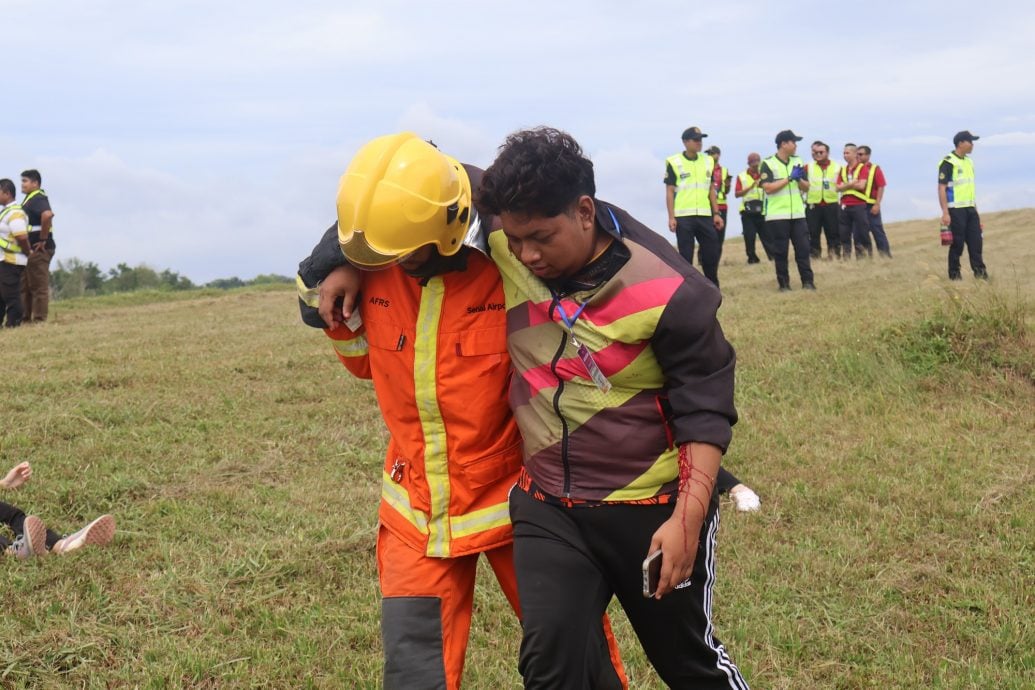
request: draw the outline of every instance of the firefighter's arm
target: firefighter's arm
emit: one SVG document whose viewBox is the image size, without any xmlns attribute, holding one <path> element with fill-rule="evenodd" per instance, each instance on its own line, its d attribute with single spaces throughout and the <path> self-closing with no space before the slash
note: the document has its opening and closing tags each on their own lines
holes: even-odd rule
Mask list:
<svg viewBox="0 0 1035 690">
<path fill-rule="evenodd" d="M 361 325 L 354 331 L 341 322 L 332 328 L 325 328 L 324 331 L 333 342 L 335 352 L 339 359 L 350 372 L 358 378 L 368 379 L 372 378 L 369 357 L 368 345 L 364 327 Z"/>
<path fill-rule="evenodd" d="M 333 327 L 336 321 L 340 322 L 343 319 L 331 320 L 325 322 L 320 312 L 320 289 L 322 284 L 333 270 L 347 263 L 338 243 L 337 223 L 333 223 L 325 232 L 310 254 L 300 262 L 296 279 L 301 317 L 303 322 L 312 327 L 319 328 Z"/>
</svg>

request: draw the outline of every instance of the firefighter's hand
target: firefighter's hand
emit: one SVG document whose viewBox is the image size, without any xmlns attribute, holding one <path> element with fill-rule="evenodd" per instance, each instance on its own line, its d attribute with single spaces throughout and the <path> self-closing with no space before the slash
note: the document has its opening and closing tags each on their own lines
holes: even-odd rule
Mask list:
<svg viewBox="0 0 1035 690">
<path fill-rule="evenodd" d="M 947 227 L 949 227 L 951 223 L 951 218 L 949 212 L 944 212 L 941 218 L 941 224 Z"/>
<path fill-rule="evenodd" d="M 692 532 L 685 527 L 682 520 L 681 511 L 677 508 L 673 516 L 663 523 L 654 534 L 645 556 L 659 549 L 663 551 L 661 571 L 658 588 L 655 598 L 659 599 L 675 589 L 678 584 L 690 578 L 696 558 L 700 527 Z"/>
<path fill-rule="evenodd" d="M 878 203 L 874 203 L 870 211 L 871 215 L 875 216 L 879 215 L 880 211 L 880 204 Z"/>
<path fill-rule="evenodd" d="M 329 328 L 333 329 L 350 318 L 356 306 L 356 301 L 362 285 L 362 279 L 361 272 L 349 263 L 334 269 L 319 286 L 319 314 Z M 342 301 L 341 308 L 336 307 L 340 298 Z"/>
<path fill-rule="evenodd" d="M 0 482 L 0 486 L 7 489 L 15 489 L 21 486 L 29 480 L 33 472 L 29 462 L 22 462 L 12 468 Z"/>
<path fill-rule="evenodd" d="M 672 218 L 669 218 L 668 225 L 670 232 L 674 232 L 676 231 L 677 223 L 676 219 L 674 217 L 670 217 Z"/>
<path fill-rule="evenodd" d="M 714 225 L 717 231 L 721 231 L 725 228 L 725 224 L 720 214 L 716 212 L 713 216 Z"/>
</svg>

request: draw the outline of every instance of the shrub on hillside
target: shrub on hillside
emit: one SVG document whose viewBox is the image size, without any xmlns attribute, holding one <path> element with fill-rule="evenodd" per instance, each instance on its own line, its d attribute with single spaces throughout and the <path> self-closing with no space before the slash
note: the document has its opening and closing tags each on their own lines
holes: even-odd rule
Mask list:
<svg viewBox="0 0 1035 690">
<path fill-rule="evenodd" d="M 958 293 L 952 293 L 950 301 L 919 322 L 897 324 L 885 330 L 883 339 L 906 365 L 923 374 L 931 374 L 943 367 L 963 368 L 977 374 L 999 371 L 1016 374 L 1035 385 L 1035 357 L 1032 339 L 1027 323 L 1032 311 L 1031 304 L 1021 299 L 1011 300 L 996 292 L 991 291 L 972 298 L 961 297 Z"/>
</svg>

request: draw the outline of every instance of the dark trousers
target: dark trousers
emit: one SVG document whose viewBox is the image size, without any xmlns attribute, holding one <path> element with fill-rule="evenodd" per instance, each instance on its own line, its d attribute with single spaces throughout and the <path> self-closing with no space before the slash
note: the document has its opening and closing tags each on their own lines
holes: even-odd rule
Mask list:
<svg viewBox="0 0 1035 690">
<path fill-rule="evenodd" d="M 867 205 L 869 231 L 872 235 L 875 246 L 880 255 L 890 258 L 891 256 L 889 241 L 883 225 L 880 210 L 876 214 L 872 214 L 873 204 Z"/>
<path fill-rule="evenodd" d="M 872 256 L 872 245 L 869 238 L 869 215 L 867 205 L 863 204 L 843 206 L 840 215 L 840 237 L 842 248 L 842 258 L 849 259 L 852 255 L 852 247 L 854 243 L 857 259 L 865 256 Z"/>
<path fill-rule="evenodd" d="M 22 278 L 24 317 L 26 321 L 42 322 L 47 320 L 49 307 L 50 287 L 49 282 L 50 278 L 49 267 L 54 255 L 54 249 L 49 248 L 32 253 L 28 258 L 28 264 L 25 268 Z"/>
<path fill-rule="evenodd" d="M 811 253 L 813 258 L 820 258 L 822 254 L 821 239 L 824 234 L 827 242 L 827 257 L 835 256 L 840 257 L 841 253 L 840 228 L 840 210 L 837 204 L 829 203 L 827 204 L 812 204 L 806 210 L 806 218 L 809 230 Z"/>
<path fill-rule="evenodd" d="M 699 538 L 697 556 L 689 584 L 658 600 L 643 597 L 641 565 L 655 530 L 673 514 L 674 505 L 611 505 L 570 509 L 536 500 L 517 487 L 511 492 L 510 509 L 514 530 L 514 556 L 522 614 L 523 636 L 518 664 L 526 690 L 549 689 L 581 690 L 592 686 L 587 677 L 587 643 L 613 595 L 617 596 L 649 660 L 668 687 L 702 689 L 717 688 L 746 690 L 748 686 L 719 640 L 714 637 L 710 618 L 718 521 L 718 497 L 714 493 Z"/>
<path fill-rule="evenodd" d="M 772 250 L 778 283 L 780 287 L 789 287 L 788 257 L 789 251 L 789 245 L 793 245 L 795 260 L 800 278 L 803 285 L 814 284 L 814 277 L 810 260 L 810 244 L 807 224 L 804 218 L 800 219 L 767 221 L 766 228 L 772 243 Z"/>
<path fill-rule="evenodd" d="M 702 271 L 706 277 L 719 287 L 718 268 L 721 247 L 717 231 L 711 217 L 701 216 L 685 216 L 676 218 L 676 224 L 677 247 L 680 254 L 692 265 L 696 240 L 700 245 L 700 258 Z"/>
<path fill-rule="evenodd" d="M 17 538 L 22 535 L 25 513 L 19 508 L 15 506 L 4 502 L 0 502 L 0 523 L 7 525 Z M 56 542 L 60 540 L 61 536 L 48 529 L 46 539 L 46 545 L 48 549 L 52 548 Z M 11 541 L 4 536 L 0 534 L 0 549 L 5 548 L 10 545 Z"/>
<path fill-rule="evenodd" d="M 748 263 L 756 263 L 760 261 L 755 249 L 757 236 L 768 259 L 772 258 L 767 234 L 765 230 L 764 214 L 742 212 L 741 216 L 743 233 Z"/>
<path fill-rule="evenodd" d="M 721 258 L 726 232 L 727 217 L 728 213 L 728 208 L 724 209 L 720 209 L 719 212 L 723 222 L 723 230 L 716 230 L 719 245 L 718 248 L 719 260 Z"/>
<path fill-rule="evenodd" d="M 960 260 L 962 256 L 964 244 L 967 248 L 970 265 L 975 277 L 988 277 L 982 254 L 983 240 L 979 215 L 975 207 L 968 208 L 949 209 L 950 219 L 950 229 L 954 238 L 948 252 L 948 270 L 950 278 L 960 277 L 961 265 Z"/>
<path fill-rule="evenodd" d="M 0 263 L 0 323 L 3 323 L 6 315 L 6 326 L 10 328 L 19 326 L 23 319 L 23 313 L 21 283 L 24 266 L 6 263 Z"/>
</svg>

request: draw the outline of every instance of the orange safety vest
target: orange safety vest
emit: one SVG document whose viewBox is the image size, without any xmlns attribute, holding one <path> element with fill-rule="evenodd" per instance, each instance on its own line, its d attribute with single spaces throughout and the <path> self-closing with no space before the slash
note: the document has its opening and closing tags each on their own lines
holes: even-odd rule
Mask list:
<svg viewBox="0 0 1035 690">
<path fill-rule="evenodd" d="M 495 548 L 512 541 L 507 493 L 514 484 L 522 461 L 521 439 L 508 405 L 510 361 L 506 345 L 506 308 L 501 277 L 492 261 L 472 248 L 468 256 L 466 269 L 432 277 L 424 287 L 397 267 L 365 274 L 359 310 L 364 324 L 354 332 L 343 326 L 328 332 L 339 358 L 356 377 L 372 378 L 378 402 L 391 436 L 382 474 L 381 524 L 414 548 L 432 557 L 455 557 Z"/>
</svg>

